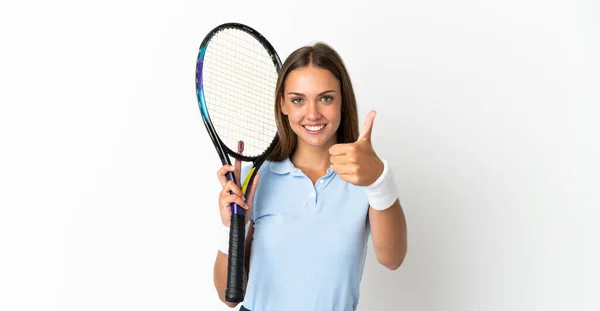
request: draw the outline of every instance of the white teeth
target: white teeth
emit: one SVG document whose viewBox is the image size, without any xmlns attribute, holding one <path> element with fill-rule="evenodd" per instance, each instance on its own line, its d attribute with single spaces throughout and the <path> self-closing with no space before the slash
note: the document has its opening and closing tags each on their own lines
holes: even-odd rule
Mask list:
<svg viewBox="0 0 600 311">
<path fill-rule="evenodd" d="M 303 126 L 310 131 L 318 131 L 324 128 L 325 125 L 321 125 L 317 126 Z"/>
</svg>

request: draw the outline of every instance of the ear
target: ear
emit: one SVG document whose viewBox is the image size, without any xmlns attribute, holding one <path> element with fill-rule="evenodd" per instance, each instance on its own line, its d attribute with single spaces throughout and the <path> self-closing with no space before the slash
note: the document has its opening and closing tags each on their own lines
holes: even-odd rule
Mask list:
<svg viewBox="0 0 600 311">
<path fill-rule="evenodd" d="M 287 107 L 285 103 L 284 97 L 282 95 L 279 102 L 282 113 L 287 116 L 288 114 Z"/>
</svg>

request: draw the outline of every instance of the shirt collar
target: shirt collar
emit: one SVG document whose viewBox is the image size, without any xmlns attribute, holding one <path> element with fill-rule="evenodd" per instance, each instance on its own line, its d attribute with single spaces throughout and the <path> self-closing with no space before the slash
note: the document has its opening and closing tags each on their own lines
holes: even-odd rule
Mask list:
<svg viewBox="0 0 600 311">
<path fill-rule="evenodd" d="M 298 169 L 294 167 L 293 163 L 288 159 L 290 158 L 287 158 L 281 161 L 271 162 L 270 165 L 270 170 L 275 173 L 278 174 L 284 174 L 291 173 L 298 170 Z"/>
<path fill-rule="evenodd" d="M 270 163 L 270 170 L 275 173 L 278 174 L 286 174 L 290 173 L 295 176 L 299 176 L 303 175 L 302 171 L 294 166 L 289 157 L 281 161 L 273 162 Z M 325 176 L 329 177 L 334 173 L 332 169 L 332 168 L 331 164 L 330 166 L 327 170 L 327 175 Z"/>
</svg>

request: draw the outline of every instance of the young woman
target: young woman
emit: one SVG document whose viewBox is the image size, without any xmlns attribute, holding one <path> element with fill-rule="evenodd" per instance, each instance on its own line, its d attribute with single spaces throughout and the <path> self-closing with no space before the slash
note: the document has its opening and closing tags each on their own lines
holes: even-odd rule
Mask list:
<svg viewBox="0 0 600 311">
<path fill-rule="evenodd" d="M 368 236 L 371 235 L 378 262 L 392 270 L 398 268 L 404 260 L 407 250 L 406 223 L 390 168 L 374 151 L 371 142 L 371 132 L 375 116 L 374 110 L 368 113 L 360 136 L 355 95 L 346 68 L 337 52 L 325 44 L 320 43 L 313 46 L 305 46 L 293 52 L 282 66 L 276 88 L 275 111 L 280 142 L 261 168 L 250 189 L 247 202 L 243 200 L 239 186 L 225 179 L 226 171 L 232 171 L 243 180 L 247 170 L 241 169 L 237 161 L 234 166 L 223 166 L 217 174 L 223 188 L 219 198 L 219 205 L 226 242 L 231 212 L 230 204 L 234 202 L 247 209 L 246 267 L 247 275 L 245 300 L 240 310 L 263 311 L 290 311 L 294 310 L 343 311 L 356 310 L 359 299 L 359 290 L 366 254 Z M 232 308 L 237 305 L 224 300 L 227 270 L 227 243 L 223 244 L 216 258 L 214 280 L 220 299 Z"/>
</svg>

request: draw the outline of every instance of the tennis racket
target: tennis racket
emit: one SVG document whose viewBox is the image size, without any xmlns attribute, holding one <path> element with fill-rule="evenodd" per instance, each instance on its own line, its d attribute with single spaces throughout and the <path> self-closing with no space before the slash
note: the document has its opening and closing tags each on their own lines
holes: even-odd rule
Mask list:
<svg viewBox="0 0 600 311">
<path fill-rule="evenodd" d="M 246 196 L 247 186 L 251 185 L 256 173 L 278 141 L 277 129 L 274 112 L 274 100 L 276 84 L 281 64 L 279 57 L 270 43 L 257 31 L 245 25 L 237 23 L 225 23 L 211 30 L 201 43 L 196 65 L 196 90 L 199 107 L 204 123 L 223 165 L 231 165 L 229 156 L 241 161 L 252 162 L 253 166 L 242 184 L 242 193 Z M 225 297 L 228 302 L 242 302 L 244 297 L 243 282 L 245 231 L 245 210 L 233 203 L 230 229 L 227 285 Z M 237 153 L 238 141 L 243 141 L 244 155 Z M 234 174 L 230 171 L 227 175 L 228 180 L 236 181 Z"/>
</svg>

